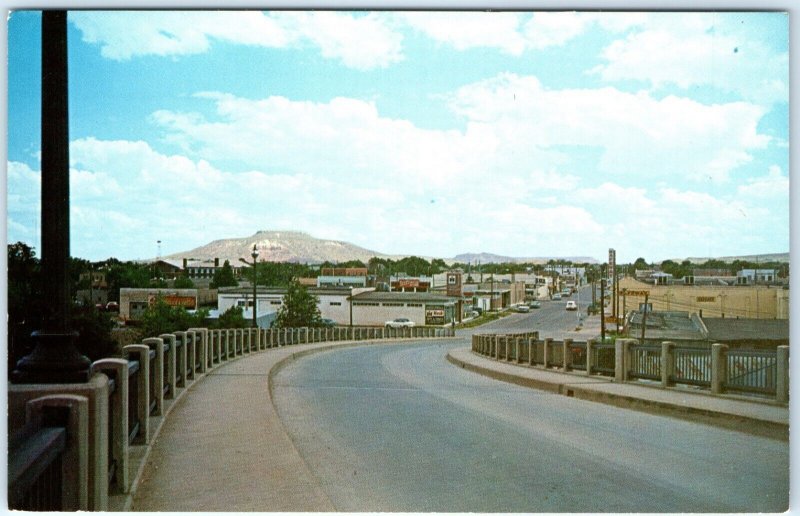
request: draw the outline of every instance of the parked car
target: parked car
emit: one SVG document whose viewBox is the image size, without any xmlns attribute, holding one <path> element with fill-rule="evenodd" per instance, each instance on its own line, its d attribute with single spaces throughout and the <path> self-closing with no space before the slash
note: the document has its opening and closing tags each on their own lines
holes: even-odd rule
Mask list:
<svg viewBox="0 0 800 516">
<path fill-rule="evenodd" d="M 530 303 L 530 308 L 537 309 L 541 308 L 541 302 L 537 300 L 535 300 Z"/>
<path fill-rule="evenodd" d="M 388 321 L 384 324 L 388 328 L 402 328 L 406 327 L 410 328 L 415 326 L 415 323 L 406 318 L 398 318 Z"/>
<path fill-rule="evenodd" d="M 552 296 L 552 300 L 561 300 L 562 298 L 561 294 L 559 293 L 557 293 Z"/>
<path fill-rule="evenodd" d="M 566 306 L 566 310 L 573 310 L 571 311 L 577 310 L 577 304 L 575 301 L 569 300 L 571 301 L 567 301 Z"/>
<path fill-rule="evenodd" d="M 328 318 L 323 318 L 320 323 L 322 327 L 335 327 L 337 323 L 333 320 Z"/>
<path fill-rule="evenodd" d="M 571 290 L 567 288 L 565 289 L 563 289 L 561 293 L 563 297 L 569 297 L 571 294 Z"/>
<path fill-rule="evenodd" d="M 476 311 L 478 315 L 481 315 L 483 313 L 483 309 L 480 307 L 476 307 L 478 306 L 472 308 L 472 309 L 475 313 Z"/>
<path fill-rule="evenodd" d="M 521 313 L 526 313 L 530 311 L 530 307 L 526 304 L 520 303 L 514 307 L 514 310 Z"/>
</svg>

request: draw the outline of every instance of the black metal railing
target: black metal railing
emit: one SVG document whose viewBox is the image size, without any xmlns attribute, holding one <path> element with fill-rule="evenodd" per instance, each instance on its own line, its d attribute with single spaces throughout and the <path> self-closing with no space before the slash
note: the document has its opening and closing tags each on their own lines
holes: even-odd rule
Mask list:
<svg viewBox="0 0 800 516">
<path fill-rule="evenodd" d="M 673 350 L 674 362 L 673 373 L 670 378 L 670 382 L 707 387 L 711 386 L 711 352 L 709 348 L 675 347 Z"/>
<path fill-rule="evenodd" d="M 731 390 L 769 394 L 775 394 L 777 390 L 777 358 L 776 353 L 768 351 L 752 350 L 728 350 L 727 355 L 727 378 L 724 384 L 725 389 Z"/>
<path fill-rule="evenodd" d="M 602 375 L 611 376 L 615 375 L 616 355 L 615 344 L 594 344 L 592 347 L 592 371 Z"/>
<path fill-rule="evenodd" d="M 586 342 L 573 342 L 569 345 L 570 361 L 570 365 L 572 369 L 581 370 L 586 371 L 586 357 L 587 359 L 586 350 Z"/>
<path fill-rule="evenodd" d="M 630 355 L 631 363 L 628 369 L 628 373 L 631 378 L 635 378 L 657 380 L 661 379 L 661 346 L 638 345 L 630 346 Z"/>
<path fill-rule="evenodd" d="M 10 509 L 28 511 L 63 511 L 62 482 L 63 455 L 66 449 L 66 441 L 67 433 L 65 427 L 45 427 L 41 428 L 29 425 L 9 441 L 8 486 L 8 501 Z"/>
</svg>

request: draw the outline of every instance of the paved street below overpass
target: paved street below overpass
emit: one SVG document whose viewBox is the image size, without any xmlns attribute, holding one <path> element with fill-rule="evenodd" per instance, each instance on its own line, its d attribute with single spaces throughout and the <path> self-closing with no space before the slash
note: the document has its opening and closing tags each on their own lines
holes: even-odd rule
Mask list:
<svg viewBox="0 0 800 516">
<path fill-rule="evenodd" d="M 431 341 L 334 350 L 311 355 L 286 365 L 273 379 L 274 402 L 293 443 L 338 511 L 589 512 L 782 512 L 788 508 L 789 476 L 789 443 L 670 418 L 646 414 L 506 384 L 455 367 L 444 360 L 448 349 L 467 346 L 467 341 Z M 492 324 L 516 327 L 549 316 L 546 308 L 530 314 L 518 314 Z"/>
</svg>

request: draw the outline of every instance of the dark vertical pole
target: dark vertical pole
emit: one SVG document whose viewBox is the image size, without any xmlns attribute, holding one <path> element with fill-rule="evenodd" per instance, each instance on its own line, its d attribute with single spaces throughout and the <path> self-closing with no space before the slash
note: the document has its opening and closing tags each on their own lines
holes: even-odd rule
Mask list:
<svg viewBox="0 0 800 516">
<path fill-rule="evenodd" d="M 601 328 L 601 343 L 605 343 L 605 314 L 604 310 L 605 292 L 605 285 L 606 287 L 605 279 L 601 279 L 600 284 L 600 306 Z"/>
<path fill-rule="evenodd" d="M 42 93 L 41 132 L 42 174 L 41 191 L 42 279 L 45 310 L 42 331 L 34 332 L 35 349 L 20 360 L 11 375 L 12 383 L 72 383 L 88 381 L 90 361 L 78 352 L 74 345 L 76 333 L 70 331 L 71 298 L 68 272 L 70 253 L 69 192 L 68 78 L 67 67 L 67 11 L 42 11 Z"/>
<path fill-rule="evenodd" d="M 254 251 L 253 256 L 253 277 L 253 308 L 252 327 L 257 329 L 257 256 Z"/>
<path fill-rule="evenodd" d="M 642 322 L 641 340 L 641 344 L 644 344 L 645 339 L 646 321 L 648 310 L 649 312 L 648 305 L 648 296 L 646 293 L 644 303 L 644 310 Z"/>
<path fill-rule="evenodd" d="M 47 309 L 43 328 L 49 332 L 62 332 L 68 329 L 70 300 L 67 270 L 69 261 L 69 151 L 68 119 L 66 11 L 44 11 L 42 17 L 42 100 L 41 123 L 41 159 L 42 167 L 41 190 L 42 272 L 45 279 L 43 286 Z"/>
</svg>

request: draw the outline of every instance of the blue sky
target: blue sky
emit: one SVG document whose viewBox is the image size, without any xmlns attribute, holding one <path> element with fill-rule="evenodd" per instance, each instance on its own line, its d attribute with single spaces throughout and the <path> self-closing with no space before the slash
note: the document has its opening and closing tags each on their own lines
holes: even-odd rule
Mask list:
<svg viewBox="0 0 800 516">
<path fill-rule="evenodd" d="M 783 13 L 687 13 L 235 11 L 85 11 L 69 13 L 71 220 L 72 255 L 92 259 L 154 257 L 160 239 L 162 254 L 188 250 L 216 239 L 247 236 L 260 229 L 303 230 L 316 237 L 343 240 L 383 253 L 449 257 L 465 252 L 488 252 L 516 256 L 605 256 L 609 247 L 616 248 L 619 261 L 784 252 L 789 250 L 789 100 L 788 17 Z M 17 11 L 9 18 L 7 238 L 39 247 L 39 163 L 40 13 Z"/>
</svg>

